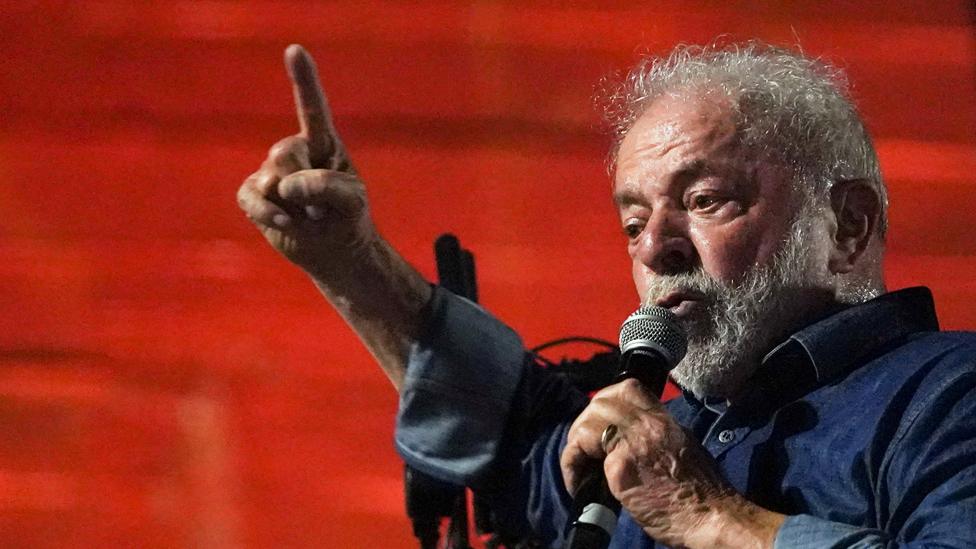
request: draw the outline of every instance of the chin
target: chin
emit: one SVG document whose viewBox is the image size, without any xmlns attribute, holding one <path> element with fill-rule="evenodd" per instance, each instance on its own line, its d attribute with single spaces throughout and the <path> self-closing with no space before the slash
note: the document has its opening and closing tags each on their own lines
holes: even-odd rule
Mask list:
<svg viewBox="0 0 976 549">
<path fill-rule="evenodd" d="M 710 375 L 706 373 L 700 376 L 698 372 L 681 372 L 677 367 L 672 373 L 672 377 L 677 385 L 700 400 L 708 398 L 728 400 L 742 389 L 747 376 L 739 375 L 730 375 L 726 372 L 721 375 Z"/>
<path fill-rule="evenodd" d="M 734 347 L 713 342 L 699 345 L 690 340 L 688 351 L 684 359 L 672 370 L 671 375 L 675 382 L 683 389 L 689 392 L 699 399 L 710 398 L 728 399 L 741 392 L 760 365 L 763 353 L 759 345 L 738 345 Z"/>
</svg>

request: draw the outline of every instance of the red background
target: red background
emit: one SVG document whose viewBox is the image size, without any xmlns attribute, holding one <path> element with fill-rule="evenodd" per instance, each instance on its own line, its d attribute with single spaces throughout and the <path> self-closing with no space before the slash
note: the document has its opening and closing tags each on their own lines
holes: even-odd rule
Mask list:
<svg viewBox="0 0 976 549">
<path fill-rule="evenodd" d="M 308 547 L 414 547 L 401 504 L 401 466 L 391 444 L 396 397 L 365 351 L 303 276 L 269 249 L 235 206 L 235 188 L 261 163 L 268 145 L 297 129 L 280 54 L 288 42 L 303 42 L 316 57 L 341 131 L 366 181 L 381 231 L 427 276 L 434 274 L 431 243 L 440 232 L 454 231 L 477 256 L 482 303 L 518 329 L 530 345 L 573 333 L 611 338 L 636 301 L 603 167 L 605 145 L 589 98 L 601 75 L 628 67 L 640 51 L 662 52 L 677 42 L 706 42 L 720 34 L 796 44 L 849 70 L 857 102 L 875 136 L 891 194 L 891 227 L 887 271 L 891 289 L 924 282 L 934 289 L 946 328 L 976 327 L 976 245 L 970 220 L 976 204 L 976 45 L 971 2 L 785 2 L 777 9 L 755 7 L 756 2 L 577 2 L 572 9 L 553 1 L 410 2 L 190 1 L 159 3 L 106 0 L 97 2 L 2 2 L 0 9 L 0 531 L 3 546 Z"/>
</svg>

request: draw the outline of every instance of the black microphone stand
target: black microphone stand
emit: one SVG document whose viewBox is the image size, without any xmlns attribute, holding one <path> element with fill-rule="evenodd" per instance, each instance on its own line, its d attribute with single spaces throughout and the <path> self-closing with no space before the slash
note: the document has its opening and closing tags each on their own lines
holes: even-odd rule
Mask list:
<svg viewBox="0 0 976 549">
<path fill-rule="evenodd" d="M 420 542 L 421 549 L 435 549 L 439 541 L 441 520 L 447 516 L 450 520 L 447 533 L 447 549 L 471 549 L 468 537 L 467 497 L 465 488 L 435 479 L 408 466 L 405 466 L 404 482 L 407 513 L 412 522 L 414 534 Z M 468 250 L 461 248 L 458 240 L 453 234 L 443 234 L 435 242 L 434 248 L 437 266 L 439 285 L 456 294 L 476 303 L 478 298 L 473 254 Z"/>
</svg>

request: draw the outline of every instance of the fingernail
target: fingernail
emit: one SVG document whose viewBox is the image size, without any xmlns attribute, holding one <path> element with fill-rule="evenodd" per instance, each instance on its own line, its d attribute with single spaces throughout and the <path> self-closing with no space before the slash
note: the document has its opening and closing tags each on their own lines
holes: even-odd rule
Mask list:
<svg viewBox="0 0 976 549">
<path fill-rule="evenodd" d="M 290 220 L 288 216 L 283 214 L 278 214 L 273 216 L 273 220 L 274 224 L 280 227 L 284 227 L 288 225 Z"/>
<path fill-rule="evenodd" d="M 305 211 L 308 218 L 315 221 L 321 220 L 324 216 L 324 213 L 320 207 L 312 205 L 305 206 Z"/>
</svg>

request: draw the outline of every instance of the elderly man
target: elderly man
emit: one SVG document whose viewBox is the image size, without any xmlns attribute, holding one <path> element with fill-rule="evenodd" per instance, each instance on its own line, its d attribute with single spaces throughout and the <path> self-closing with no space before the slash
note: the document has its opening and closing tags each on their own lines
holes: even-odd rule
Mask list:
<svg viewBox="0 0 976 549">
<path fill-rule="evenodd" d="M 598 392 L 592 400 L 533 364 L 515 334 L 478 307 L 429 284 L 376 233 L 369 216 L 364 188 L 332 126 L 311 58 L 297 45 L 286 50 L 286 62 L 295 86 L 303 132 L 275 144 L 261 169 L 245 181 L 238 194 L 239 204 L 275 248 L 304 269 L 367 345 L 402 395 L 395 443 L 412 466 L 442 479 L 474 486 L 488 494 L 506 526 L 556 548 L 563 543 L 573 493 L 583 472 L 602 463 L 610 489 L 624 508 L 611 547 L 872 547 L 976 547 L 976 336 L 939 332 L 930 293 L 922 287 L 885 294 L 881 270 L 887 202 L 874 149 L 836 70 L 791 52 L 753 43 L 723 48 L 680 47 L 667 58 L 643 60 L 613 94 L 609 113 L 620 137 L 612 150 L 614 193 L 641 302 L 671 308 L 688 334 L 688 353 L 672 373 L 684 394 L 664 405 L 635 382 L 622 382 Z"/>
</svg>

